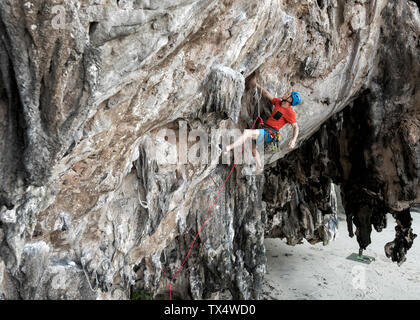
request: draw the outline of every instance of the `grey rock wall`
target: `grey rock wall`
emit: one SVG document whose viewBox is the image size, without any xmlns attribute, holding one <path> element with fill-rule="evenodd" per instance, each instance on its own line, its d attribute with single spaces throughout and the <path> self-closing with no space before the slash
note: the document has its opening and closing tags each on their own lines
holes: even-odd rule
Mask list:
<svg viewBox="0 0 420 320">
<path fill-rule="evenodd" d="M 345 160 L 333 158 L 338 171 L 316 185 L 320 193 L 318 199 L 304 194 L 290 198 L 290 192 L 302 192 L 312 187 L 310 152 L 321 162 L 320 154 L 336 150 L 322 143 L 309 152 L 294 151 L 300 160 L 291 166 L 296 175 L 281 175 L 273 168 L 263 176 L 251 176 L 246 165 L 239 165 L 233 172 L 205 227 L 199 235 L 189 258 L 172 285 L 177 298 L 226 298 L 257 299 L 265 267 L 264 234 L 287 237 L 291 245 L 304 238 L 327 243 L 332 237 L 324 232 L 334 215 L 330 179 L 341 182 L 349 224 L 354 223 L 360 247 L 368 245 L 372 216 L 374 227 L 379 226 L 383 213 L 392 212 L 403 227 L 396 239 L 411 233 L 407 209 L 419 201 L 419 143 L 418 38 L 420 23 L 418 7 L 411 1 L 333 1 L 274 1 L 213 1 L 195 0 L 159 1 L 90 1 L 2 0 L 0 6 L 0 297 L 7 299 L 128 299 L 132 287 L 153 291 L 156 297 L 168 297 L 169 283 L 181 264 L 231 166 L 214 163 L 161 164 L 152 155 L 153 148 L 169 153 L 173 145 L 182 150 L 179 137 L 166 142 L 160 130 L 199 129 L 214 139 L 221 137 L 213 129 L 250 128 L 258 113 L 256 93 L 246 88 L 246 78 L 255 73 L 259 83 L 278 96 L 292 89 L 301 93 L 304 103 L 296 109 L 300 130 L 298 145 L 302 145 L 329 119 L 354 101 L 366 107 L 360 120 L 353 112 L 345 113 L 344 123 L 361 125 L 365 140 L 358 139 L 358 127 L 346 130 L 339 151 Z M 293 131 L 287 125 L 282 131 L 281 152 L 266 151 L 265 166 L 281 166 L 285 157 L 293 157 L 286 145 Z M 398 241 L 386 248 L 394 261 L 402 261 L 412 239 L 406 243 Z M 272 217 L 280 207 L 288 230 L 273 226 Z M 271 110 L 268 101 L 261 100 L 261 117 L 266 118 Z M 266 187 L 278 181 L 278 193 L 272 196 Z M 359 182 L 369 191 L 368 197 L 360 198 Z M 306 218 L 295 220 L 295 213 L 304 213 Z M 213 159 L 219 156 L 214 150 L 208 155 Z M 338 133 L 332 129 L 321 136 Z M 365 199 L 354 203 L 348 199 Z"/>
</svg>

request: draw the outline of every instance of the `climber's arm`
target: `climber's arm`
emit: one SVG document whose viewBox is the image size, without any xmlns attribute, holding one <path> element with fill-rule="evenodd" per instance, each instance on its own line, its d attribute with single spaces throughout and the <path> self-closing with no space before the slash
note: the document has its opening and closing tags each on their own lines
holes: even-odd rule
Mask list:
<svg viewBox="0 0 420 320">
<path fill-rule="evenodd" d="M 272 102 L 272 101 L 274 98 L 274 96 L 272 95 L 265 89 L 258 84 L 256 82 L 256 88 L 261 91 L 264 96 Z"/>
<path fill-rule="evenodd" d="M 293 131 L 293 136 L 289 143 L 289 148 L 292 149 L 294 148 L 296 143 L 299 132 L 299 128 L 297 123 L 293 123 L 290 125 L 292 125 L 294 132 Z"/>
<path fill-rule="evenodd" d="M 271 95 L 268 91 L 258 84 L 256 83 L 255 79 L 253 79 L 250 81 L 250 85 L 257 88 L 257 89 L 261 91 L 264 96 L 271 101 L 273 100 L 274 96 Z"/>
</svg>

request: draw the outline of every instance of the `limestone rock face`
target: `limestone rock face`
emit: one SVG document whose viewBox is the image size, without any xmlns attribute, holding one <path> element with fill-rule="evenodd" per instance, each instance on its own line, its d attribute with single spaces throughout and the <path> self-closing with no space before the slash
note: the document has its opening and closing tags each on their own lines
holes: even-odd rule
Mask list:
<svg viewBox="0 0 420 320">
<path fill-rule="evenodd" d="M 410 0 L 387 1 L 209 0 L 78 0 L 62 1 L 32 0 L 25 1 L 1 0 L 0 13 L 0 299 L 129 299 L 133 287 L 153 292 L 156 298 L 168 298 L 171 281 L 175 299 L 258 299 L 265 268 L 264 236 L 285 237 L 292 246 L 303 240 L 328 243 L 334 236 L 336 205 L 333 182 L 340 185 L 351 237 L 353 225 L 361 249 L 369 245 L 372 224 L 378 232 L 384 227 L 384 215 L 391 212 L 397 220 L 396 239 L 385 246 L 385 254 L 397 262 L 402 262 L 415 237 L 411 228 L 410 207 L 420 202 L 419 181 L 420 135 L 419 50 L 420 19 L 418 7 Z M 252 166 L 239 163 L 232 172 L 232 165 L 220 162 L 218 144 L 237 129 L 251 128 L 259 112 L 264 120 L 271 114 L 271 105 L 246 85 L 251 75 L 273 95 L 280 96 L 293 89 L 302 95 L 303 104 L 295 108 L 300 129 L 297 150 L 290 151 L 287 146 L 292 131 L 289 125 L 282 128 L 281 152 L 273 152 L 268 145 L 264 153 L 265 175 L 252 175 Z M 219 191 L 229 174 L 224 190 Z"/>
</svg>

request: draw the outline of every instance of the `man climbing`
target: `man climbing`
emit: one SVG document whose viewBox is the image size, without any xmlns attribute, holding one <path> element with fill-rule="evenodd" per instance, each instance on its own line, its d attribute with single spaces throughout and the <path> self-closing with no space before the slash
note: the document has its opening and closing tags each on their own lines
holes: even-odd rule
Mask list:
<svg viewBox="0 0 420 320">
<path fill-rule="evenodd" d="M 261 146 L 265 142 L 272 142 L 275 135 L 286 123 L 291 124 L 294 130 L 292 138 L 289 143 L 289 149 L 293 149 L 295 146 L 299 131 L 295 113 L 290 106 L 295 106 L 301 103 L 300 95 L 296 92 L 291 92 L 285 95 L 280 99 L 273 96 L 265 89 L 258 84 L 256 82 L 255 78 L 252 78 L 249 83 L 251 86 L 256 88 L 261 91 L 263 95 L 271 101 L 274 108 L 271 115 L 263 125 L 261 129 L 246 129 L 239 139 L 224 149 L 224 153 L 227 153 L 231 150 L 241 145 L 249 138 L 253 138 L 252 150 L 253 156 L 256 158 L 257 166 L 256 174 L 260 174 L 263 170 L 260 156 L 256 148 L 256 143 Z"/>
</svg>

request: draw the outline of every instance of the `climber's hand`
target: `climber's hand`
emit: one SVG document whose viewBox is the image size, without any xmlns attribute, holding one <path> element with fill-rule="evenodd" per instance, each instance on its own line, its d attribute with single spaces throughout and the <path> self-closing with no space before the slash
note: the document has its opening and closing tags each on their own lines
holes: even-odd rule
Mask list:
<svg viewBox="0 0 420 320">
<path fill-rule="evenodd" d="M 255 87 L 256 87 L 257 84 L 254 76 L 251 80 L 250 78 L 249 84 L 250 86 Z"/>
<path fill-rule="evenodd" d="M 282 100 L 286 100 L 285 101 L 291 96 L 291 92 L 287 93 L 282 97 Z"/>
<path fill-rule="evenodd" d="M 287 145 L 289 145 L 289 149 L 294 149 L 296 144 L 296 140 L 292 140 L 294 139 L 290 140 L 289 144 Z"/>
</svg>

